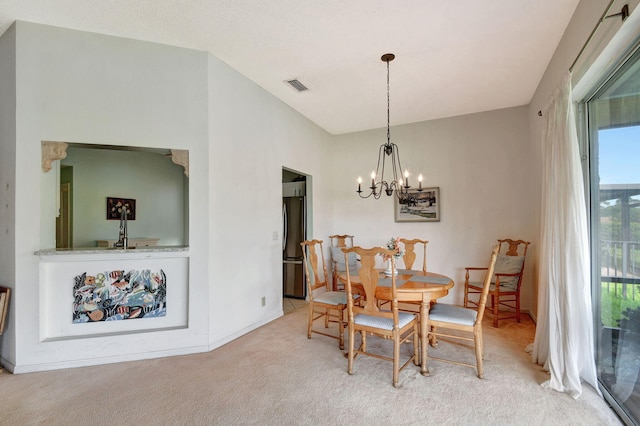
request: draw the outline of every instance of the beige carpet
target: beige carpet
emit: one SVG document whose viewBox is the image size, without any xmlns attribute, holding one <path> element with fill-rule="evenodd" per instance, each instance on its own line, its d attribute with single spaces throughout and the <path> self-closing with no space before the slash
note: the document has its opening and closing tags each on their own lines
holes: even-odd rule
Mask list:
<svg viewBox="0 0 640 426">
<path fill-rule="evenodd" d="M 485 325 L 485 379 L 478 379 L 471 368 L 430 361 L 430 377 L 421 377 L 418 367 L 411 365 L 401 373 L 399 388 L 391 387 L 391 363 L 363 356 L 356 360 L 352 377 L 346 373 L 347 361 L 337 346 L 337 340 L 318 335 L 309 340 L 305 337 L 306 309 L 297 310 L 245 336 L 209 353 L 74 369 L 16 375 L 5 372 L 0 375 L 0 425 L 62 425 L 77 424 L 90 425 L 151 424 L 174 425 L 274 425 L 366 424 L 527 425 L 617 425 L 622 423 L 588 385 L 582 397 L 577 401 L 564 394 L 544 389 L 539 385 L 547 377 L 522 349 L 533 340 L 534 326 L 530 319 L 523 323 L 507 322 L 498 329 Z M 429 350 L 444 356 L 458 355 L 473 360 L 472 351 L 441 341 L 440 348 Z M 389 349 L 388 342 L 375 342 L 379 349 Z"/>
</svg>

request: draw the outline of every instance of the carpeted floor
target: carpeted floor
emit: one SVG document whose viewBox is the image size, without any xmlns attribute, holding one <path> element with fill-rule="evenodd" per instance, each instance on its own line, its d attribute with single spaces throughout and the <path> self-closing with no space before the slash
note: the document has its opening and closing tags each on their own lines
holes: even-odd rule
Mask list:
<svg viewBox="0 0 640 426">
<path fill-rule="evenodd" d="M 450 425 L 620 425 L 618 418 L 591 388 L 585 385 L 583 396 L 576 401 L 564 394 L 544 389 L 540 385 L 548 376 L 532 362 L 523 348 L 534 338 L 534 326 L 530 318 L 521 324 L 507 322 L 494 330 L 488 319 L 484 328 L 485 344 L 485 379 L 477 379 L 474 369 L 433 361 L 429 362 L 431 376 L 421 377 L 418 366 L 410 365 L 401 373 L 399 388 L 391 386 L 391 363 L 367 357 L 357 358 L 352 376 L 346 373 L 347 361 L 334 339 L 318 335 L 309 340 L 306 336 L 306 309 L 297 309 L 273 322 L 209 353 L 74 369 L 16 375 L 0 374 L 0 425 L 59 425 L 80 424 L 97 425 L 132 424 L 191 425 L 315 425 L 326 424 L 383 425 L 443 424 Z M 429 349 L 434 355 L 457 356 L 473 360 L 472 350 L 442 341 L 437 349 Z M 389 341 L 368 341 L 381 350 L 390 350 Z"/>
</svg>

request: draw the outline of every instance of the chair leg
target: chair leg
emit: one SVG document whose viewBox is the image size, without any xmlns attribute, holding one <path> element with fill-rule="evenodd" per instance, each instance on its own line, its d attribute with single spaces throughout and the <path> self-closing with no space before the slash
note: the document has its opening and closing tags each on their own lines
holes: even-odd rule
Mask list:
<svg viewBox="0 0 640 426">
<path fill-rule="evenodd" d="M 420 357 L 419 352 L 420 346 L 419 331 L 418 323 L 414 325 L 413 336 L 414 358 L 414 364 L 417 366 L 421 365 L 420 364 Z"/>
<path fill-rule="evenodd" d="M 429 336 L 428 334 L 428 345 L 429 345 L 434 348 L 438 348 L 437 337 L 435 334 L 430 334 Z M 434 333 L 438 332 L 437 331 L 437 329 L 435 326 L 431 326 L 431 331 Z"/>
<path fill-rule="evenodd" d="M 499 303 L 499 298 L 496 300 L 495 296 L 491 295 L 492 302 L 493 313 L 494 315 L 493 326 L 498 329 L 499 311 L 499 307 L 500 301 Z"/>
<path fill-rule="evenodd" d="M 308 339 L 311 339 L 313 318 L 314 314 L 314 310 L 313 303 L 310 303 L 309 305 L 308 324 L 308 328 L 307 335 Z"/>
<path fill-rule="evenodd" d="M 481 328 L 477 327 L 474 331 L 474 335 L 475 351 L 477 367 L 478 378 L 483 378 L 483 347 L 482 332 Z"/>
<path fill-rule="evenodd" d="M 349 324 L 349 338 L 348 361 L 348 367 L 347 371 L 349 375 L 353 374 L 353 366 L 355 346 L 354 339 L 355 341 L 355 331 L 352 325 L 353 324 Z"/>
<path fill-rule="evenodd" d="M 516 308 L 516 315 L 517 323 L 520 323 L 521 319 L 520 314 L 520 301 L 519 292 L 517 293 L 516 294 L 515 304 Z"/>
<path fill-rule="evenodd" d="M 464 293 L 464 305 L 463 305 L 466 309 L 468 306 L 468 294 L 469 290 L 467 286 L 465 284 Z"/>
<path fill-rule="evenodd" d="M 400 353 L 400 343 L 399 332 L 396 328 L 394 331 L 393 342 L 394 340 L 393 357 L 393 386 L 396 388 L 399 380 L 399 375 Z"/>
<path fill-rule="evenodd" d="M 344 325 L 343 318 L 344 308 L 345 307 L 341 306 L 337 309 L 338 318 L 339 336 L 339 346 L 340 350 L 344 350 Z"/>
</svg>

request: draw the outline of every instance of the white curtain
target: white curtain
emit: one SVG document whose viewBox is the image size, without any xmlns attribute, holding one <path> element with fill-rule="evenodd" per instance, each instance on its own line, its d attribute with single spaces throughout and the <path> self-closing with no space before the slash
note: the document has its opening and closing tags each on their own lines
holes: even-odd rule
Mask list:
<svg viewBox="0 0 640 426">
<path fill-rule="evenodd" d="M 569 71 L 563 78 L 561 85 L 556 89 L 543 111 L 546 127 L 543 137 L 543 178 L 542 187 L 538 309 L 536 335 L 532 350 L 533 361 L 544 365 L 551 378 L 541 385 L 560 392 L 566 392 L 577 399 L 582 391 L 581 379 L 598 391 L 594 351 L 593 326 L 590 286 L 588 232 L 583 181 L 573 107 L 571 99 L 571 75 Z"/>
</svg>

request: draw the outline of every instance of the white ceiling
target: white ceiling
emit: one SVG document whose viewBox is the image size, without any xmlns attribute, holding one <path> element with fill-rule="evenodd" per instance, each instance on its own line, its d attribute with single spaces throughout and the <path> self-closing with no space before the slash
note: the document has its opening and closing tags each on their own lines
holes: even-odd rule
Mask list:
<svg viewBox="0 0 640 426">
<path fill-rule="evenodd" d="M 577 5 L 580 0 L 270 0 L 0 0 L 0 34 L 16 19 L 208 51 L 332 134 L 386 127 L 386 64 L 379 59 L 383 53 L 392 52 L 397 57 L 390 65 L 391 124 L 402 124 L 528 104 Z M 310 89 L 299 94 L 283 81 L 296 78 Z"/>
</svg>

